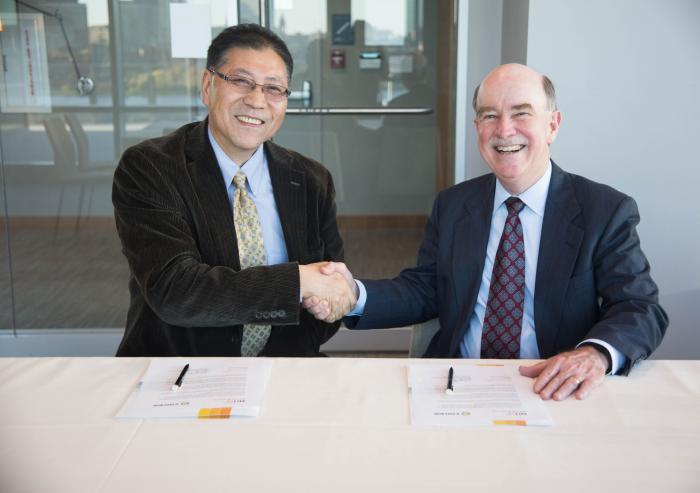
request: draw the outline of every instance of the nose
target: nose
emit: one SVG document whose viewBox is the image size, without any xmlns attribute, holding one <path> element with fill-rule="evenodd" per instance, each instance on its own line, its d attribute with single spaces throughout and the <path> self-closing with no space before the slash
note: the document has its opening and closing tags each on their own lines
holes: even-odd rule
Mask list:
<svg viewBox="0 0 700 493">
<path fill-rule="evenodd" d="M 256 85 L 254 89 L 245 96 L 244 101 L 249 106 L 256 108 L 263 108 L 266 103 L 266 98 L 261 85 Z"/>
<path fill-rule="evenodd" d="M 499 137 L 504 138 L 510 137 L 516 133 L 514 122 L 509 116 L 504 116 L 498 119 L 498 125 L 496 130 Z"/>
</svg>

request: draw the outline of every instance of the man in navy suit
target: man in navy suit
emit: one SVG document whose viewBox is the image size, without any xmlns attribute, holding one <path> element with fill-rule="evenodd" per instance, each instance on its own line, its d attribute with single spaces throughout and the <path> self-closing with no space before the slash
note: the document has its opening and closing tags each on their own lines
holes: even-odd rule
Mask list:
<svg viewBox="0 0 700 493">
<path fill-rule="evenodd" d="M 476 89 L 473 102 L 480 151 L 493 173 L 452 186 L 437 195 L 418 255 L 416 267 L 404 270 L 396 279 L 355 281 L 343 263 L 328 263 L 325 273 L 341 272 L 356 290 L 358 302 L 345 323 L 354 330 L 403 326 L 439 317 L 440 325 L 424 356 L 436 358 L 484 358 L 483 346 L 493 327 L 483 321 L 492 318 L 491 298 L 500 293 L 492 284 L 495 262 L 499 262 L 498 252 L 512 201 L 522 202 L 517 228 L 524 275 L 520 275 L 521 301 L 512 357 L 546 360 L 531 366 L 521 366 L 520 374 L 535 378 L 533 389 L 544 399 L 583 398 L 609 374 L 627 374 L 635 363 L 649 356 L 660 344 L 669 320 L 658 302 L 658 290 L 649 273 L 649 263 L 641 250 L 636 228 L 640 218 L 634 199 L 609 187 L 563 171 L 550 159 L 550 147 L 560 128 L 561 114 L 557 109 L 552 81 L 524 65 L 510 64 L 493 69 Z M 327 304 L 310 297 L 304 304 L 319 318 L 331 316 Z"/>
</svg>

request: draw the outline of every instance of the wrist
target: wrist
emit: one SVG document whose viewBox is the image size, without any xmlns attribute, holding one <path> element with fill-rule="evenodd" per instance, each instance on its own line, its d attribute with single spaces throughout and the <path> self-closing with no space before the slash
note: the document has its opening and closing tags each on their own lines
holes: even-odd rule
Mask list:
<svg viewBox="0 0 700 493">
<path fill-rule="evenodd" d="M 602 365 L 605 369 L 606 374 L 610 373 L 612 369 L 612 358 L 607 349 L 599 345 L 592 342 L 585 342 L 578 347 L 585 348 L 590 351 L 593 351 L 596 356 L 600 359 Z"/>
<path fill-rule="evenodd" d="M 305 265 L 298 265 L 299 275 L 299 288 L 300 298 L 305 298 L 311 295 L 308 285 L 309 267 Z"/>
</svg>

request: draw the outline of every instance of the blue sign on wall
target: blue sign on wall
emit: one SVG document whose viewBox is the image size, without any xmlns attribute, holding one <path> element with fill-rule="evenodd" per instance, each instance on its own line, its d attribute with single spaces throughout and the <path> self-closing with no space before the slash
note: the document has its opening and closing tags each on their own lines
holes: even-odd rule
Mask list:
<svg viewBox="0 0 700 493">
<path fill-rule="evenodd" d="M 350 14 L 332 14 L 332 44 L 337 45 L 354 45 L 354 28 L 352 25 Z"/>
</svg>

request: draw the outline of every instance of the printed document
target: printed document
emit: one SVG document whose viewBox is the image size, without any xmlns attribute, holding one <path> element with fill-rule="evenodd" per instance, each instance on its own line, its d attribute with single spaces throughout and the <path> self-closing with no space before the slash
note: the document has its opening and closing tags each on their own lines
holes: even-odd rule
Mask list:
<svg viewBox="0 0 700 493">
<path fill-rule="evenodd" d="M 118 413 L 117 418 L 149 419 L 154 418 L 228 418 L 236 416 L 257 416 L 260 412 L 267 382 L 271 369 L 272 361 L 264 359 L 242 360 L 237 358 L 206 359 L 164 358 L 153 359 L 136 388 Z M 179 387 L 173 390 L 173 386 L 186 364 L 190 364 Z"/>
<path fill-rule="evenodd" d="M 520 426 L 550 426 L 552 421 L 546 406 L 539 396 L 532 391 L 533 380 L 519 375 L 517 365 L 490 364 L 462 361 L 453 364 L 452 393 L 446 393 L 450 364 L 416 364 L 408 366 L 408 377 L 411 423 L 416 425 L 466 427 L 473 426 L 513 425 Z"/>
</svg>

